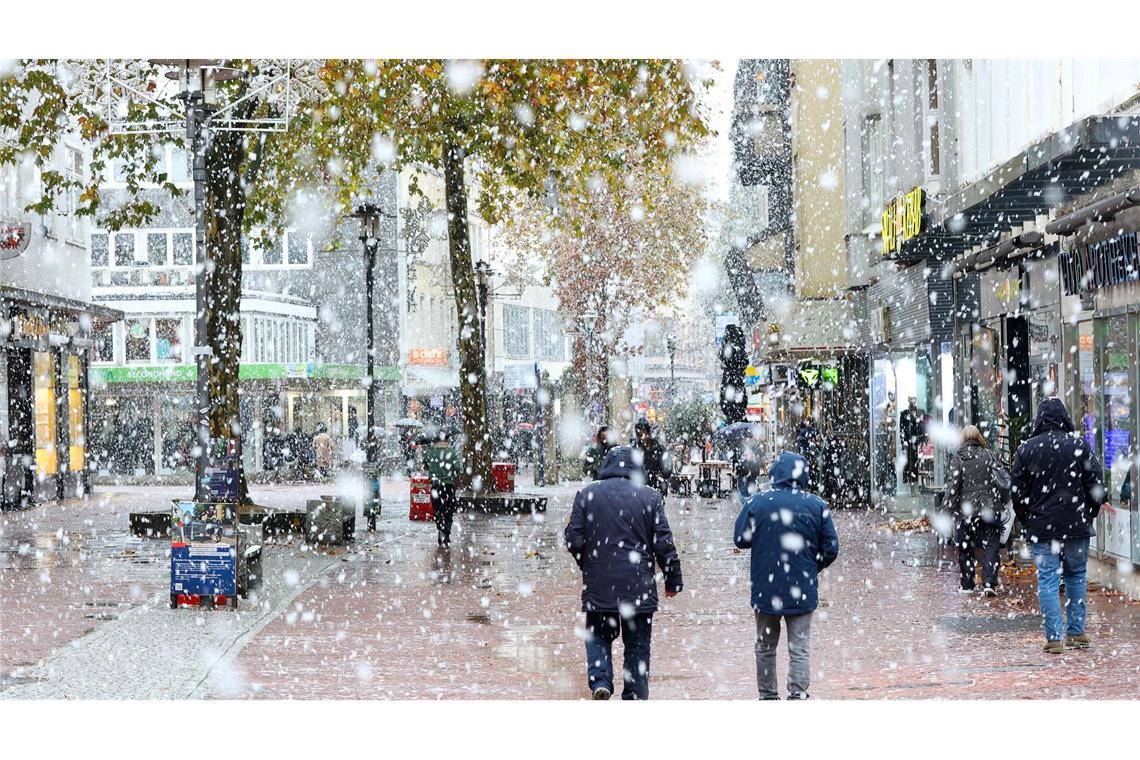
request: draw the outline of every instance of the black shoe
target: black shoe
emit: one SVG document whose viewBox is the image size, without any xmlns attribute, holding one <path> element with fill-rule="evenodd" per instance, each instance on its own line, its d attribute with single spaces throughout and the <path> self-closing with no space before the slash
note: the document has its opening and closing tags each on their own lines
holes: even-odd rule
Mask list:
<svg viewBox="0 0 1140 760">
<path fill-rule="evenodd" d="M 608 688 L 603 686 L 599 686 L 593 690 L 592 694 L 593 700 L 609 700 L 612 695 L 612 691 Z"/>
</svg>

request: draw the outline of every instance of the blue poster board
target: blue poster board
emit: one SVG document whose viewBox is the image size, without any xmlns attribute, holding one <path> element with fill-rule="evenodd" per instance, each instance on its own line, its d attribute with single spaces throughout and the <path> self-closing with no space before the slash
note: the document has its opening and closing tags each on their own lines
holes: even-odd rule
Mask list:
<svg viewBox="0 0 1140 760">
<path fill-rule="evenodd" d="M 172 513 L 170 591 L 173 605 L 176 595 L 224 596 L 236 597 L 238 545 L 236 525 L 236 505 L 231 503 L 180 501 L 174 500 Z"/>
</svg>

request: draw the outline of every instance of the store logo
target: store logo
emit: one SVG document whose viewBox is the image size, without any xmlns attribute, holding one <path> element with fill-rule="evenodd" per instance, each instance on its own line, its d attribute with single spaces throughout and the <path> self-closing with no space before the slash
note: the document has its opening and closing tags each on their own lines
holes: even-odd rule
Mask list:
<svg viewBox="0 0 1140 760">
<path fill-rule="evenodd" d="M 924 194 L 922 188 L 914 188 L 913 190 L 890 201 L 882 215 L 881 226 L 881 251 L 884 256 L 893 257 L 900 252 L 905 242 L 920 235 L 923 231 L 923 216 Z"/>
<path fill-rule="evenodd" d="M 815 367 L 807 367 L 799 369 L 799 374 L 807 387 L 811 388 L 816 385 L 820 377 L 820 369 Z"/>
<path fill-rule="evenodd" d="M 31 238 L 31 225 L 27 223 L 18 224 L 2 223 L 0 227 L 0 260 L 14 259 L 27 249 Z"/>
</svg>

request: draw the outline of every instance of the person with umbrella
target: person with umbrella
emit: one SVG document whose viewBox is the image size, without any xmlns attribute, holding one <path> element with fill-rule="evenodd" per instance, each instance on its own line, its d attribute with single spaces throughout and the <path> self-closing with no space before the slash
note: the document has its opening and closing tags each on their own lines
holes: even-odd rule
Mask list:
<svg viewBox="0 0 1140 760">
<path fill-rule="evenodd" d="M 406 417 L 398 420 L 393 424 L 400 430 L 400 442 L 403 461 L 403 470 L 405 474 L 410 476 L 414 467 L 415 458 L 416 430 L 423 428 L 423 423 L 413 418 Z"/>
</svg>

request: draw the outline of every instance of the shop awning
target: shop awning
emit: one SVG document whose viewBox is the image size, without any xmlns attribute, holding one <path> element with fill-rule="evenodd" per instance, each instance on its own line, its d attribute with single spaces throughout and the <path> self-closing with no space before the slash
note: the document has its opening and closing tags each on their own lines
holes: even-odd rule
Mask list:
<svg viewBox="0 0 1140 760">
<path fill-rule="evenodd" d="M 1101 223 L 1112 221 L 1116 214 L 1135 206 L 1140 205 L 1140 185 L 1096 202 L 1053 221 L 1046 226 L 1046 231 L 1051 234 L 1066 235 L 1074 233 L 1081 227 L 1090 222 Z"/>
<path fill-rule="evenodd" d="M 961 257 L 954 262 L 954 272 L 956 276 L 962 273 L 984 270 L 993 266 L 1000 267 L 1018 257 L 1018 251 L 1026 251 L 1039 247 L 1045 238 L 1041 232 L 1031 231 L 1017 235 L 1010 239 L 977 253 Z"/>
<path fill-rule="evenodd" d="M 905 243 L 899 259 L 904 261 L 932 257 L 949 259 L 977 246 L 992 246 L 1012 230 L 1140 168 L 1140 116 L 1136 115 L 1091 116 L 1034 144 L 997 168 L 987 176 L 938 201 L 926 214 L 927 232 Z"/>
<path fill-rule="evenodd" d="M 0 301 L 9 302 L 21 305 L 67 312 L 76 314 L 85 313 L 95 318 L 108 321 L 119 321 L 125 316 L 122 311 L 97 304 L 50 294 L 13 287 L 5 285 L 0 285 Z"/>
</svg>

